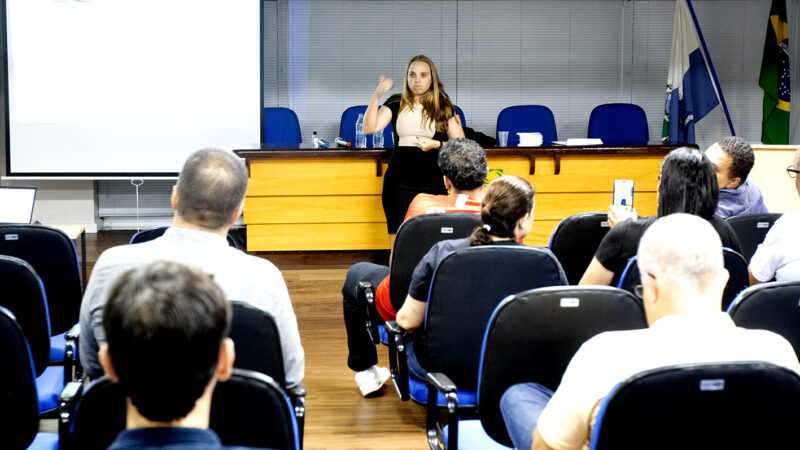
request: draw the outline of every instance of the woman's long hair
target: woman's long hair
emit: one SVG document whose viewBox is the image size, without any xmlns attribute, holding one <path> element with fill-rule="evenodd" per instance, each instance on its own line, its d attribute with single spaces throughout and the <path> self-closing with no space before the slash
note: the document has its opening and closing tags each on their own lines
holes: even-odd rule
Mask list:
<svg viewBox="0 0 800 450">
<path fill-rule="evenodd" d="M 686 213 L 698 216 L 707 220 L 711 219 L 716 209 L 719 193 L 717 177 L 712 164 L 702 151 L 695 149 L 683 147 L 671 151 L 664 159 L 661 168 L 657 215 L 661 217 L 674 213 Z"/>
<path fill-rule="evenodd" d="M 518 221 L 533 210 L 535 190 L 527 180 L 518 176 L 506 176 L 498 177 L 489 185 L 484 195 L 481 211 L 481 218 L 484 225 L 475 229 L 469 238 L 472 246 L 492 244 L 492 237 L 515 239 L 514 232 Z"/>
<path fill-rule="evenodd" d="M 446 93 L 438 75 L 436 68 L 432 60 L 426 56 L 422 55 L 418 55 L 411 58 L 407 66 L 401 98 L 400 111 L 406 109 L 411 110 L 413 107 L 413 95 L 408 84 L 408 72 L 412 63 L 419 61 L 426 63 L 430 67 L 431 84 L 430 88 L 422 97 L 421 102 L 423 109 L 423 127 L 433 122 L 435 130 L 442 133 L 447 133 L 448 121 L 454 116 L 455 112 L 453 104 Z"/>
</svg>

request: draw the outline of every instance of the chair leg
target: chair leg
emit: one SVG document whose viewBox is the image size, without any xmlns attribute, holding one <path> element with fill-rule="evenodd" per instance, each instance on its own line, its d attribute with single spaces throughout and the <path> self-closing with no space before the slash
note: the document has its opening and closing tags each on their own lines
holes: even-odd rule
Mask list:
<svg viewBox="0 0 800 450">
<path fill-rule="evenodd" d="M 380 338 L 378 330 L 379 317 L 375 305 L 375 299 L 374 297 L 375 289 L 372 283 L 367 281 L 360 281 L 357 286 L 357 300 L 364 310 L 365 314 L 367 331 L 374 345 L 378 345 L 380 342 Z"/>
<path fill-rule="evenodd" d="M 410 399 L 408 383 L 408 371 L 406 355 L 406 348 L 403 336 L 404 330 L 398 326 L 395 321 L 387 321 L 385 325 L 387 333 L 390 335 L 388 340 L 390 369 L 392 380 L 395 387 L 402 401 L 406 401 Z"/>
</svg>

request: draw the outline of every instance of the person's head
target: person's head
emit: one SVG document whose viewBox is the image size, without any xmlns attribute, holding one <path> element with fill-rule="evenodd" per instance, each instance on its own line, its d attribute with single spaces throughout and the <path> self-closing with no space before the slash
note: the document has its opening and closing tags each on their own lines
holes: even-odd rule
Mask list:
<svg viewBox="0 0 800 450">
<path fill-rule="evenodd" d="M 723 138 L 708 148 L 705 152 L 715 169 L 719 187 L 721 189 L 725 188 L 736 189 L 746 180 L 754 164 L 754 153 L 752 148 L 747 141 L 739 137 L 732 136 Z"/>
<path fill-rule="evenodd" d="M 241 159 L 231 152 L 219 149 L 202 149 L 189 156 L 182 169 L 172 195 L 172 205 L 180 219 L 193 225 L 210 230 L 227 229 L 241 214 L 248 178 L 247 170 Z"/>
<path fill-rule="evenodd" d="M 708 221 L 689 214 L 678 213 L 657 219 L 645 232 L 640 241 L 637 256 L 642 284 L 644 306 L 649 324 L 667 315 L 695 311 L 720 311 L 722 296 L 729 274 L 724 267 L 721 241 L 717 232 Z"/>
<path fill-rule="evenodd" d="M 712 165 L 708 158 L 699 150 L 685 147 L 681 147 L 670 152 L 664 159 L 662 163 L 658 192 L 658 205 L 657 216 L 662 217 L 674 213 L 686 213 L 696 215 L 708 220 L 712 217 L 715 211 L 719 195 L 716 175 Z"/>
<path fill-rule="evenodd" d="M 505 175 L 498 178 L 491 182 L 486 190 L 482 203 L 481 218 L 484 225 L 475 229 L 471 236 L 471 245 L 484 245 L 493 242 L 492 238 L 507 239 L 522 239 L 529 233 L 533 220 L 534 196 L 535 190 L 527 180 L 518 176 Z"/>
<path fill-rule="evenodd" d="M 225 380 L 230 374 L 234 357 L 232 341 L 227 336 L 232 313 L 229 303 L 211 276 L 192 268 L 175 263 L 161 261 L 125 272 L 113 285 L 103 312 L 103 323 L 106 333 L 106 343 L 101 347 L 100 360 L 109 378 L 119 384 L 141 416 L 153 422 L 171 422 L 183 418 L 193 410 L 199 397 L 210 394 L 216 380 Z"/>
<path fill-rule="evenodd" d="M 796 170 L 800 170 L 800 149 L 799 149 L 794 153 L 793 168 Z M 795 173 L 795 179 L 796 189 L 798 193 L 799 196 L 800 194 L 800 176 L 796 176 L 799 175 Z"/>
<path fill-rule="evenodd" d="M 433 61 L 425 55 L 418 55 L 411 58 L 407 66 L 403 89 L 401 96 L 401 109 L 412 107 L 414 103 L 421 103 L 425 114 L 423 123 L 427 125 L 432 120 L 437 131 L 444 133 L 447 129 L 447 122 L 454 114 L 453 105 L 445 91 Z"/>
<path fill-rule="evenodd" d="M 488 169 L 485 150 L 474 141 L 464 138 L 452 138 L 441 148 L 438 157 L 438 166 L 456 191 L 470 191 L 482 187 L 486 178 Z"/>
</svg>

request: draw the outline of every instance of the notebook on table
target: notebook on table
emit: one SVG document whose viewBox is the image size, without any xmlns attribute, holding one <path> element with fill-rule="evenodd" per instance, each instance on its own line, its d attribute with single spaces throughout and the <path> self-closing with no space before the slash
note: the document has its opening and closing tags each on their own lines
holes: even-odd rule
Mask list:
<svg viewBox="0 0 800 450">
<path fill-rule="evenodd" d="M 0 223 L 11 224 L 30 224 L 32 217 L 36 192 L 36 187 L 22 187 L 0 186 Z"/>
</svg>

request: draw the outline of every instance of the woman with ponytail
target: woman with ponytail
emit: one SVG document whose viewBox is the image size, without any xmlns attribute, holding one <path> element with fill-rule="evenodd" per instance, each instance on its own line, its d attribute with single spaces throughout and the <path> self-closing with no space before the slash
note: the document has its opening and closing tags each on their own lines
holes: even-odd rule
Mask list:
<svg viewBox="0 0 800 450">
<path fill-rule="evenodd" d="M 397 315 L 397 323 L 408 332 L 412 332 L 424 323 L 427 295 L 434 272 L 439 262 L 454 251 L 472 246 L 485 245 L 525 245 L 520 242 L 530 231 L 533 221 L 534 189 L 529 182 L 519 176 L 502 176 L 491 183 L 486 190 L 482 203 L 481 216 L 483 225 L 476 228 L 469 238 L 448 240 L 442 241 L 434 245 L 415 268 L 409 288 L 409 294 Z"/>
<path fill-rule="evenodd" d="M 695 215 L 709 221 L 719 234 L 723 245 L 740 253 L 742 252 L 740 243 L 732 228 L 722 219 L 714 215 L 718 199 L 719 191 L 715 169 L 703 152 L 693 148 L 681 147 L 670 152 L 663 160 L 657 186 L 657 214 L 642 220 L 628 219 L 618 223 L 613 227 L 601 242 L 590 264 L 579 283 L 581 285 L 616 285 L 629 259 L 637 253 L 639 241 L 645 230 L 658 218 L 674 213 L 685 213 Z"/>
</svg>

